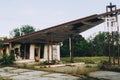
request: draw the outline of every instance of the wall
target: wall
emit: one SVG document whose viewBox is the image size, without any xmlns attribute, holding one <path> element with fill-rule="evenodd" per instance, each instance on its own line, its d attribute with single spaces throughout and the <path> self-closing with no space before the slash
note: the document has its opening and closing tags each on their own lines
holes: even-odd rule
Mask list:
<svg viewBox="0 0 120 80">
<path fill-rule="evenodd" d="M 60 60 L 60 45 L 53 45 L 53 60 Z M 48 47 L 49 46 L 45 45 L 44 54 L 44 59 L 47 60 L 48 60 L 48 55 L 47 57 L 48 53 Z M 49 59 L 52 60 L 52 51 L 51 53 L 52 49 L 52 46 L 50 44 L 49 49 Z"/>
<path fill-rule="evenodd" d="M 60 45 L 55 45 L 51 46 L 50 44 L 49 49 L 49 60 L 52 60 L 52 57 L 54 61 L 55 60 L 60 60 Z M 39 48 L 38 54 L 39 52 L 38 57 L 40 58 L 40 46 L 36 46 L 35 44 L 30 44 L 30 52 L 29 50 L 30 53 L 29 58 L 30 60 L 34 60 L 35 56 L 35 48 Z M 44 55 L 42 60 L 41 58 L 40 61 L 44 61 L 48 60 L 48 45 L 45 45 L 44 48 Z M 13 49 L 18 48 L 19 49 L 19 53 L 20 51 L 20 44 L 16 44 L 16 46 L 15 44 L 13 48 L 15 48 Z M 6 48 L 6 53 L 8 54 L 10 50 L 9 51 L 9 47 Z M 52 48 L 53 50 L 53 57 L 52 56 Z M 1 52 L 2 52 L 2 51 L 1 50 Z"/>
<path fill-rule="evenodd" d="M 60 60 L 60 45 L 53 45 L 53 60 L 57 60 L 55 59 Z"/>
</svg>

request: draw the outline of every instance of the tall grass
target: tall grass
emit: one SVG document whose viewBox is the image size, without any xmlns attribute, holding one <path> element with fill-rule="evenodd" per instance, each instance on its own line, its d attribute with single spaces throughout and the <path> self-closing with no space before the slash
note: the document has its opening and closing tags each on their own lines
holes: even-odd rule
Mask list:
<svg viewBox="0 0 120 80">
<path fill-rule="evenodd" d="M 102 56 L 100 57 L 74 57 L 74 62 L 80 62 L 91 63 L 95 64 L 93 63 L 98 63 L 102 61 L 108 61 L 108 57 Z M 66 63 L 70 62 L 70 57 L 63 57 L 60 59 L 64 62 L 68 62 Z"/>
</svg>

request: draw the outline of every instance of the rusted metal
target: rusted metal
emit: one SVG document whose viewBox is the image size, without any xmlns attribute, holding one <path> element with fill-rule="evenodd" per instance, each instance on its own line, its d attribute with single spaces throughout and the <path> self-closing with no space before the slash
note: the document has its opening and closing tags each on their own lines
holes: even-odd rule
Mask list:
<svg viewBox="0 0 120 80">
<path fill-rule="evenodd" d="M 116 62 L 116 56 L 118 60 L 117 64 L 118 63 L 119 65 L 119 31 L 118 18 L 118 14 L 120 14 L 120 10 L 119 12 L 115 12 L 113 11 L 117 11 L 117 9 L 116 5 L 112 5 L 112 3 L 109 4 L 111 5 L 106 6 L 106 13 L 108 13 L 106 19 L 107 17 L 107 21 L 108 35 L 108 44 L 109 48 L 108 46 L 109 57 L 109 61 L 110 63 L 113 63 L 115 66 Z M 112 58 L 112 62 L 111 61 L 111 57 Z M 114 12 L 112 13 L 110 13 L 110 12 Z"/>
</svg>

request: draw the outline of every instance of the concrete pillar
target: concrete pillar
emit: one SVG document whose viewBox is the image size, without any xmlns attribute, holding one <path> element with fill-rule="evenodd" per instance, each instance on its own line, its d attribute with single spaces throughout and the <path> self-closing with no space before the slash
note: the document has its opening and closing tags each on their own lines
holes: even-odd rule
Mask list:
<svg viewBox="0 0 120 80">
<path fill-rule="evenodd" d="M 24 59 L 26 59 L 26 44 L 24 44 Z"/>
<path fill-rule="evenodd" d="M 44 50 L 44 59 L 46 60 L 50 59 L 48 60 L 51 60 L 51 48 L 50 44 L 48 48 L 48 45 L 45 45 Z"/>
<path fill-rule="evenodd" d="M 57 45 L 57 58 L 60 62 L 60 45 Z"/>
<path fill-rule="evenodd" d="M 50 45 L 48 43 L 47 48 L 47 60 L 49 64 L 50 61 Z"/>
<path fill-rule="evenodd" d="M 35 50 L 34 52 L 35 48 L 35 45 L 31 44 L 30 47 L 30 57 L 28 57 L 32 60 L 34 60 L 35 54 Z"/>
<path fill-rule="evenodd" d="M 53 45 L 53 60 L 60 60 L 60 45 Z"/>
<path fill-rule="evenodd" d="M 7 54 L 10 55 L 12 48 L 12 43 L 9 43 L 9 52 L 8 50 Z"/>
<path fill-rule="evenodd" d="M 44 48 L 44 58 L 43 59 L 47 60 L 47 45 L 45 45 Z"/>
</svg>

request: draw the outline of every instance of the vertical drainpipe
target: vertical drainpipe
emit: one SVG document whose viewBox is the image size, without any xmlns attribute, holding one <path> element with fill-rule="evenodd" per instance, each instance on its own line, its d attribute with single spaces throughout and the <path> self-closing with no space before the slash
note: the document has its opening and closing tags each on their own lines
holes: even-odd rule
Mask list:
<svg viewBox="0 0 120 80">
<path fill-rule="evenodd" d="M 74 62 L 73 51 L 73 36 L 72 36 L 70 37 L 69 38 L 69 44 L 70 56 L 70 62 L 73 63 Z"/>
</svg>

